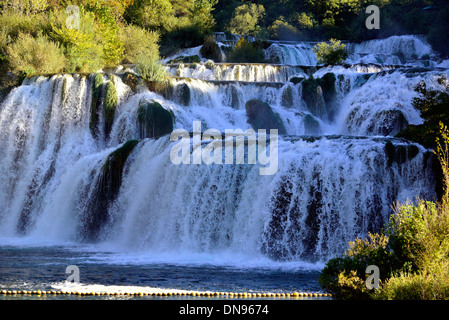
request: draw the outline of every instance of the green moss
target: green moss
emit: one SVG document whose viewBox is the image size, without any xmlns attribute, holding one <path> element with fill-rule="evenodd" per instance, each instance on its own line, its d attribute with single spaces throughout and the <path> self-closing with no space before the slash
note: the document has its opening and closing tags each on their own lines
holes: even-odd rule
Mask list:
<svg viewBox="0 0 449 320">
<path fill-rule="evenodd" d="M 130 87 L 133 92 L 135 92 L 137 91 L 137 87 L 141 81 L 141 78 L 135 74 L 130 72 L 127 72 L 123 74 L 122 79 L 123 82 Z"/>
<path fill-rule="evenodd" d="M 104 79 L 102 74 L 96 73 L 93 77 L 91 91 L 92 89 L 92 95 L 91 110 L 89 127 L 91 132 L 94 137 L 98 136 L 97 135 L 96 129 L 99 121 L 98 108 L 100 106 L 101 98 L 101 93 Z"/>
<path fill-rule="evenodd" d="M 115 86 L 111 78 L 107 83 L 105 89 L 104 101 L 103 101 L 105 120 L 105 131 L 106 135 L 109 135 L 111 131 L 117 105 L 118 100 L 117 93 Z"/>
<path fill-rule="evenodd" d="M 323 77 L 319 79 L 319 85 L 322 87 L 325 101 L 327 103 L 333 100 L 334 99 L 336 94 L 335 85 L 336 78 L 334 73 L 326 73 Z"/>
<path fill-rule="evenodd" d="M 152 100 L 150 101 L 142 101 L 139 103 L 138 114 L 138 125 L 141 139 L 148 138 L 157 138 L 167 134 L 170 134 L 173 130 L 173 113 L 167 110 L 161 106 L 158 102 Z"/>
</svg>

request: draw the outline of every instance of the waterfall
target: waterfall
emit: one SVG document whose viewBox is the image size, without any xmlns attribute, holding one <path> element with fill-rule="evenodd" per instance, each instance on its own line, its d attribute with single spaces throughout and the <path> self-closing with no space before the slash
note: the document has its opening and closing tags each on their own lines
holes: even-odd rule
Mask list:
<svg viewBox="0 0 449 320">
<path fill-rule="evenodd" d="M 438 88 L 440 77 L 447 73 L 439 68 L 416 68 L 378 63 L 353 63 L 342 66 L 317 66 L 309 43 L 273 43 L 266 53 L 279 59 L 278 64 L 216 64 L 208 69 L 205 64 L 166 66 L 173 76 L 165 85 L 163 92 L 154 92 L 142 87 L 133 90 L 121 80 L 122 74 L 62 75 L 33 77 L 11 91 L 0 104 L 0 237 L 22 238 L 59 244 L 68 241 L 79 243 L 101 243 L 110 250 L 142 251 L 157 254 L 171 254 L 182 262 L 182 253 L 200 254 L 221 253 L 242 257 L 259 256 L 278 261 L 323 261 L 342 253 L 354 238 L 380 229 L 392 212 L 391 204 L 418 196 L 431 199 L 435 196 L 431 152 L 421 146 L 392 136 L 408 124 L 423 123 L 419 113 L 412 106 L 415 85 L 423 80 L 431 87 Z M 152 134 L 162 135 L 174 129 L 194 130 L 193 121 L 201 121 L 201 130 L 252 129 L 248 116 L 251 107 L 255 116 L 269 123 L 281 123 L 286 133 L 279 136 L 277 174 L 259 175 L 260 164 L 175 164 L 170 161 L 170 152 L 177 143 L 165 135 L 155 140 Z M 421 55 L 432 53 L 418 37 L 404 36 L 354 45 L 353 52 L 390 55 L 400 48 Z M 112 95 L 116 104 L 105 100 Z M 249 158 L 247 145 L 245 159 Z"/>
</svg>

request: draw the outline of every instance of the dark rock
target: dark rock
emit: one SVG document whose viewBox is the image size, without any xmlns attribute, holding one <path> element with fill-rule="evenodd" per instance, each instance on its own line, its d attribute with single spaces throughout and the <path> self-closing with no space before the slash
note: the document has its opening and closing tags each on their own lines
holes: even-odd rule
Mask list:
<svg viewBox="0 0 449 320">
<path fill-rule="evenodd" d="M 161 106 L 158 102 L 152 100 L 150 101 L 142 101 L 139 103 L 138 114 L 138 125 L 141 139 L 150 138 L 158 138 L 164 135 L 169 134 L 173 131 L 173 117 L 172 113 Z"/>
<path fill-rule="evenodd" d="M 279 134 L 285 134 L 286 130 L 279 115 L 272 110 L 271 106 L 267 103 L 257 99 L 253 99 L 248 101 L 245 105 L 248 122 L 255 130 L 262 129 L 266 129 L 268 134 L 270 129 L 277 129 Z"/>
</svg>

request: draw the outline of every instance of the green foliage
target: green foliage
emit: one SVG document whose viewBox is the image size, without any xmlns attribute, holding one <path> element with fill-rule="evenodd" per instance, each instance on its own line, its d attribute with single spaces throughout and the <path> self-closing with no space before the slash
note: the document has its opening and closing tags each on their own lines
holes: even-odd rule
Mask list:
<svg viewBox="0 0 449 320">
<path fill-rule="evenodd" d="M 17 40 L 7 48 L 7 59 L 13 72 L 20 74 L 28 75 L 36 73 L 50 73 L 61 72 L 65 65 L 65 58 L 62 50 L 57 43 L 49 40 L 46 36 L 40 35 L 34 38 L 30 35 L 20 33 Z"/>
<path fill-rule="evenodd" d="M 265 9 L 262 5 L 252 4 L 244 4 L 237 7 L 227 29 L 232 33 L 242 35 L 246 35 L 257 36 L 261 29 L 258 24 L 265 14 Z"/>
<path fill-rule="evenodd" d="M 92 83 L 92 92 L 91 111 L 89 127 L 93 136 L 96 137 L 97 135 L 96 129 L 98 124 L 99 119 L 98 112 L 98 108 L 100 104 L 101 91 L 103 84 L 104 80 L 102 74 L 96 73 L 94 76 Z"/>
<path fill-rule="evenodd" d="M 326 65 L 330 65 L 341 64 L 348 56 L 348 52 L 345 45 L 341 43 L 341 41 L 334 39 L 330 39 L 329 43 L 325 42 L 318 43 L 313 49 L 313 50 L 317 57 L 318 62 Z"/>
<path fill-rule="evenodd" d="M 97 38 L 98 36 L 95 30 L 95 15 L 91 12 L 80 11 L 80 29 L 68 29 L 65 24 L 65 16 L 61 11 L 51 16 L 51 21 L 52 29 L 51 36 L 65 47 L 65 53 L 68 60 L 67 71 L 72 72 L 95 72 L 101 68 L 104 62 L 102 58 L 102 47 Z"/>
<path fill-rule="evenodd" d="M 247 42 L 242 36 L 232 51 L 228 54 L 227 59 L 228 62 L 245 63 L 265 63 L 265 56 L 263 48 L 261 42 L 251 42 L 253 43 Z"/>
<path fill-rule="evenodd" d="M 146 82 L 155 82 L 159 83 L 163 82 L 167 79 L 168 75 L 165 69 L 158 61 L 155 57 L 144 55 L 138 55 L 135 60 L 135 64 L 136 70 L 140 75 Z"/>
<path fill-rule="evenodd" d="M 298 30 L 293 26 L 289 23 L 288 23 L 284 17 L 280 16 L 278 19 L 273 22 L 271 26 L 268 27 L 268 32 L 270 36 L 272 39 L 281 40 L 298 40 L 299 36 Z"/>
<path fill-rule="evenodd" d="M 114 76 L 112 76 L 106 84 L 104 97 L 103 102 L 105 121 L 105 131 L 106 135 L 109 135 L 111 131 L 117 105 L 118 100 L 117 93 L 114 82 Z"/>
<path fill-rule="evenodd" d="M 379 234 L 369 235 L 368 239 L 364 240 L 357 239 L 351 243 L 344 256 L 329 260 L 320 277 L 320 284 L 325 288 L 335 293 L 338 298 L 349 299 L 359 296 L 374 299 L 449 299 L 449 283 L 447 275 L 449 271 L 449 204 L 447 200 L 447 189 L 442 203 L 436 203 L 419 199 L 416 204 L 410 203 L 395 206 L 394 211 L 384 229 Z M 442 137 L 437 152 L 442 168 L 445 186 L 449 181 L 449 173 L 448 169 L 449 157 L 448 149 L 449 137 L 447 128 L 442 124 L 440 128 Z M 378 266 L 380 270 L 381 288 L 373 292 L 367 291 L 363 283 L 364 277 L 364 269 L 371 264 Z"/>
<path fill-rule="evenodd" d="M 443 90 L 428 89 L 426 84 L 423 80 L 415 87 L 415 91 L 420 95 L 413 99 L 412 104 L 414 108 L 420 111 L 421 116 L 424 120 L 424 123 L 420 125 L 410 125 L 395 136 L 402 137 L 421 144 L 426 147 L 431 148 L 436 148 L 436 140 L 439 134 L 440 122 L 447 124 L 449 123 L 449 88 L 445 83 L 448 81 L 444 78 L 440 78 L 439 81 L 442 86 Z"/>
<path fill-rule="evenodd" d="M 296 21 L 300 29 L 310 29 L 317 25 L 318 22 L 317 22 L 312 13 L 300 12 L 302 13 L 297 13 L 294 18 Z"/>
<path fill-rule="evenodd" d="M 154 59 L 158 59 L 159 55 L 159 47 L 158 42 L 160 38 L 159 34 L 157 32 L 149 31 L 137 26 L 133 25 L 124 25 L 119 32 L 119 36 L 124 45 L 124 63 L 134 63 L 140 55 L 144 55 L 149 57 L 153 57 Z"/>
</svg>

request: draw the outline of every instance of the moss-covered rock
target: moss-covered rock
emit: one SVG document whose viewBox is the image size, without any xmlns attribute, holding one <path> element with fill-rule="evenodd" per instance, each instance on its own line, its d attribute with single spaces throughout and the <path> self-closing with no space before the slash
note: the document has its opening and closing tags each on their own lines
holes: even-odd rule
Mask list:
<svg viewBox="0 0 449 320">
<path fill-rule="evenodd" d="M 105 119 L 105 133 L 108 137 L 111 131 L 117 105 L 118 100 L 116 88 L 112 78 L 106 83 L 104 98 L 103 103 Z"/>
<path fill-rule="evenodd" d="M 304 123 L 304 128 L 305 132 L 303 132 L 307 135 L 317 135 L 321 134 L 321 128 L 319 123 L 312 115 L 308 114 L 304 117 L 303 121 Z"/>
<path fill-rule="evenodd" d="M 138 114 L 138 125 L 141 139 L 148 138 L 158 138 L 164 135 L 169 134 L 173 131 L 173 117 L 172 113 L 164 108 L 157 102 L 153 100 L 148 101 L 142 101 L 139 103 Z"/>
<path fill-rule="evenodd" d="M 257 99 L 253 99 L 248 101 L 245 105 L 248 123 L 256 130 L 261 129 L 266 129 L 268 134 L 270 129 L 277 129 L 279 134 L 285 134 L 286 130 L 282 121 L 279 115 L 272 110 L 271 106 L 267 103 L 263 101 Z"/>
<path fill-rule="evenodd" d="M 175 63 L 199 63 L 201 62 L 201 58 L 197 55 L 192 55 L 190 56 L 180 56 L 174 59 L 172 59 L 167 62 L 168 64 Z"/>
<path fill-rule="evenodd" d="M 331 73 L 326 73 L 322 78 L 314 78 L 312 74 L 308 79 L 304 79 L 302 82 L 303 87 L 302 92 L 302 98 L 306 103 L 310 111 L 313 115 L 325 120 L 333 120 L 336 109 L 335 105 L 336 93 L 335 85 L 336 79 L 335 74 Z"/>
<path fill-rule="evenodd" d="M 291 77 L 289 81 L 295 85 L 303 81 L 305 79 L 302 77 Z"/>
<path fill-rule="evenodd" d="M 302 85 L 302 98 L 306 103 L 310 112 L 314 115 L 322 119 L 327 119 L 327 112 L 322 89 L 319 83 L 319 79 L 316 79 L 312 76 L 307 79 L 303 80 Z"/>
<path fill-rule="evenodd" d="M 378 112 L 374 115 L 372 123 L 367 127 L 367 131 L 374 134 L 387 135 L 394 135 L 402 130 L 408 126 L 408 122 L 401 110 L 395 109 L 391 109 L 389 110 L 383 110 Z"/>
<path fill-rule="evenodd" d="M 222 56 L 220 48 L 211 35 L 208 38 L 207 36 L 203 45 L 200 49 L 200 54 L 206 59 L 210 59 L 216 62 L 221 62 L 222 58 Z"/>
<path fill-rule="evenodd" d="M 284 107 L 289 108 L 293 107 L 293 91 L 291 86 L 287 86 L 282 92 L 281 99 L 281 105 Z"/>
<path fill-rule="evenodd" d="M 178 103 L 185 106 L 189 106 L 191 97 L 191 94 L 190 89 L 187 83 L 181 83 L 175 87 L 175 98 Z"/>
<path fill-rule="evenodd" d="M 82 237 L 88 241 L 98 241 L 102 230 L 110 220 L 109 208 L 116 198 L 119 192 L 122 181 L 122 177 L 126 161 L 138 142 L 137 140 L 132 140 L 127 142 L 108 156 L 105 163 L 101 169 L 101 172 L 95 186 L 94 193 L 89 198 L 88 209 L 83 218 Z"/>
<path fill-rule="evenodd" d="M 98 128 L 99 117 L 98 110 L 101 104 L 101 100 L 103 88 L 103 84 L 104 80 L 102 74 L 97 73 L 93 75 L 91 88 L 92 96 L 91 106 L 90 113 L 90 120 L 89 127 L 91 132 L 94 137 L 98 137 L 97 126 Z"/>
<path fill-rule="evenodd" d="M 395 145 L 389 140 L 385 145 L 385 151 L 387 158 L 387 165 L 390 166 L 395 162 L 399 164 L 405 163 L 407 161 L 411 160 L 416 157 L 419 153 L 419 148 L 415 145 L 411 144 L 407 145 Z"/>
<path fill-rule="evenodd" d="M 143 81 L 135 74 L 131 72 L 127 72 L 123 74 L 122 79 L 123 83 L 124 83 L 130 87 L 133 92 L 136 92 L 139 84 L 139 83 Z"/>
</svg>

